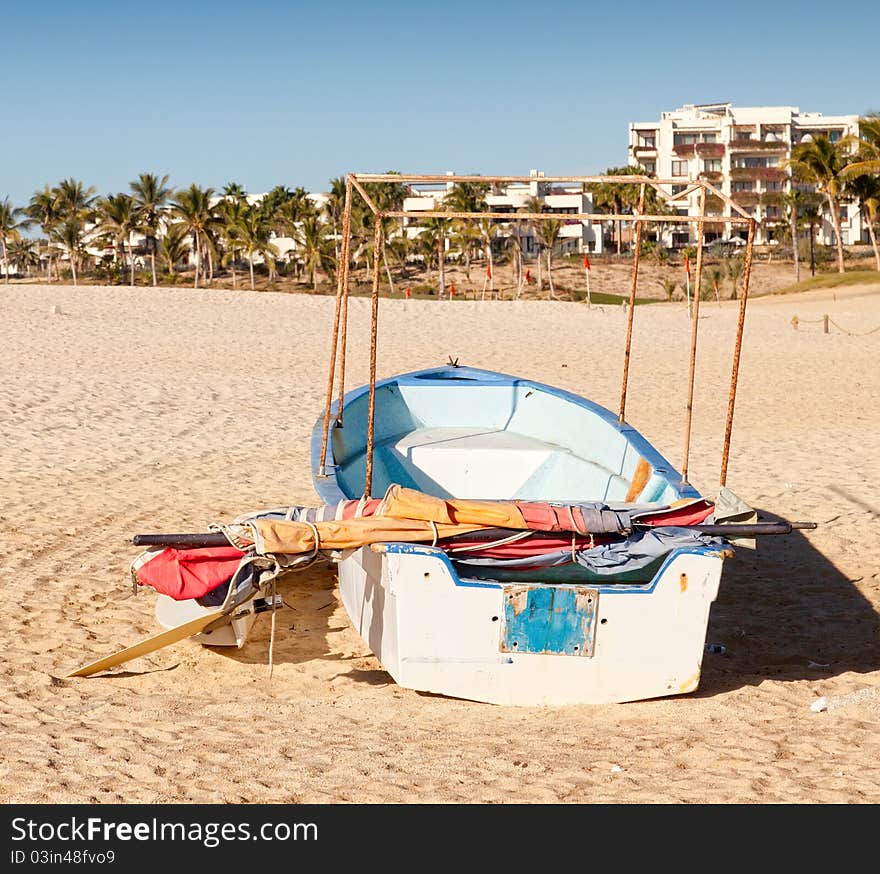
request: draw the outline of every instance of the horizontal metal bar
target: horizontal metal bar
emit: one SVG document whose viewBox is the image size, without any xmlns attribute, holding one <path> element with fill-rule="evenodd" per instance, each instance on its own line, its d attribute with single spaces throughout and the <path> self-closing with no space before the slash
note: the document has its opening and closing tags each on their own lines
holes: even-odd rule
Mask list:
<svg viewBox="0 0 880 874">
<path fill-rule="evenodd" d="M 645 183 L 665 185 L 682 184 L 691 184 L 694 180 L 678 178 L 674 179 L 659 179 L 642 175 L 600 176 L 492 176 L 470 175 L 455 176 L 437 175 L 372 174 L 349 174 L 362 182 L 396 182 L 438 184 L 466 182 L 471 183 L 483 182 L 488 183 L 559 183 L 563 182 L 578 183 L 602 183 L 607 182 L 627 184 L 638 184 Z"/>
<path fill-rule="evenodd" d="M 696 223 L 701 220 L 699 216 L 614 214 L 590 213 L 554 213 L 550 212 L 534 213 L 457 212 L 449 212 L 437 210 L 413 211 L 395 210 L 380 212 L 382 217 L 405 218 L 491 219 L 510 221 L 524 221 L 558 219 L 564 221 L 592 221 L 596 222 L 607 221 L 637 221 L 682 224 Z M 752 219 L 735 216 L 706 216 L 703 220 L 707 223 L 721 223 L 748 224 Z"/>
</svg>

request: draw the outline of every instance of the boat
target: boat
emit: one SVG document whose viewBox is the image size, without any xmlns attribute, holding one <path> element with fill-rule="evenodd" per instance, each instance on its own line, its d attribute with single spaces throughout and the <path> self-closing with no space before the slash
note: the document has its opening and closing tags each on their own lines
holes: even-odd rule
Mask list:
<svg viewBox="0 0 880 874">
<path fill-rule="evenodd" d="M 583 397 L 527 378 L 461 365 L 457 361 L 375 381 L 380 272 L 373 271 L 369 383 L 344 394 L 352 199 L 355 189 L 375 216 L 425 218 L 422 213 L 381 211 L 360 183 L 412 182 L 447 185 L 448 177 L 348 174 L 338 284 L 324 408 L 311 437 L 312 479 L 322 506 L 276 508 L 243 515 L 206 533 L 136 535 L 132 542 L 148 548 L 131 564 L 135 589 L 150 585 L 159 593 L 155 614 L 164 631 L 70 673 L 86 677 L 189 637 L 208 645 L 243 646 L 259 612 L 272 611 L 271 664 L 278 575 L 324 559 L 337 563 L 341 599 L 356 630 L 398 685 L 423 692 L 504 705 L 604 704 L 686 694 L 699 687 L 710 608 L 718 593 L 723 564 L 743 538 L 813 527 L 816 523 L 758 522 L 756 512 L 725 487 L 755 221 L 734 204 L 724 222 L 749 225 L 718 492 L 704 496 L 687 479 L 700 298 L 689 309 L 691 333 L 684 457 L 680 473 L 624 417 L 642 224 L 637 220 L 619 415 Z M 650 178 L 601 177 L 610 184 L 659 185 Z M 459 177 L 459 181 L 492 182 L 513 177 Z M 374 247 L 380 250 L 383 223 L 374 222 Z M 482 221 L 494 214 L 474 211 L 458 216 Z M 702 245 L 696 260 L 696 287 L 700 287 Z M 332 402 L 338 361 L 339 400 Z"/>
<path fill-rule="evenodd" d="M 355 629 L 398 685 L 425 692 L 506 705 L 598 704 L 691 693 L 699 684 L 710 607 L 717 595 L 724 560 L 734 554 L 727 539 L 696 533 L 679 524 L 663 528 L 673 539 L 644 556 L 642 531 L 616 534 L 617 555 L 608 562 L 602 546 L 564 541 L 565 562 L 548 567 L 531 557 L 495 560 L 474 561 L 473 551 L 457 554 L 437 543 L 387 542 L 366 544 L 347 552 L 338 563 L 339 592 Z M 651 515 L 713 503 L 707 500 L 633 427 L 591 400 L 533 380 L 456 364 L 409 372 L 376 382 L 372 494 L 399 487 L 443 499 L 532 502 L 558 506 L 587 505 L 608 510 Z M 320 464 L 324 417 L 315 422 L 311 445 L 314 488 L 328 507 L 362 498 L 366 473 L 369 385 L 346 393 L 341 412 L 334 403 L 325 463 Z M 702 521 L 722 523 L 715 514 L 703 512 Z"/>
</svg>

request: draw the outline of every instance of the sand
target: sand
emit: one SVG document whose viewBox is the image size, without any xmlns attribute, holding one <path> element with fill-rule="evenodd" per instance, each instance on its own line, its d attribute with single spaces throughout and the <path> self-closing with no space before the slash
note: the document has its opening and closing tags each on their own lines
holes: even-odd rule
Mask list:
<svg viewBox="0 0 880 874">
<path fill-rule="evenodd" d="M 752 504 L 786 518 L 817 521 L 818 529 L 762 542 L 758 562 L 728 561 L 706 638 L 727 650 L 706 655 L 699 689 L 687 696 L 617 705 L 514 709 L 425 695 L 397 687 L 353 631 L 326 569 L 311 570 L 284 583 L 272 680 L 267 669 L 268 616 L 260 617 L 251 640 L 242 651 L 208 649 L 188 640 L 96 679 L 63 680 L 71 669 L 156 631 L 151 593 L 132 596 L 127 566 L 139 550 L 126 541 L 137 532 L 195 530 L 255 508 L 316 501 L 309 474 L 308 434 L 322 406 L 332 299 L 319 296 L 179 289 L 0 286 L 5 328 L 0 356 L 0 506 L 3 663 L 0 703 L 0 802 L 730 802 L 873 803 L 880 800 L 880 550 L 876 488 L 880 465 L 880 332 L 852 337 L 880 325 L 880 293 L 861 288 L 755 299 L 749 309 L 727 485 Z M 622 309 L 550 302 L 382 301 L 379 376 L 444 363 L 450 354 L 464 363 L 537 377 L 617 409 L 625 322 Z M 677 465 L 681 459 L 689 332 L 682 303 L 642 306 L 636 312 L 627 418 Z M 690 480 L 709 493 L 717 486 L 737 303 L 703 303 Z M 353 299 L 349 386 L 366 380 L 368 300 Z M 818 321 L 827 312 L 835 322 L 827 336 Z M 810 709 L 823 696 L 829 707 Z"/>
</svg>

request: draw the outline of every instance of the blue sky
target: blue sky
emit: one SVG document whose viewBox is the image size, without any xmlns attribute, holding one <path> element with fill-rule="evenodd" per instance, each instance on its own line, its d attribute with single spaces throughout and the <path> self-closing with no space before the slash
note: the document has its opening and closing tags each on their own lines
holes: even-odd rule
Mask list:
<svg viewBox="0 0 880 874">
<path fill-rule="evenodd" d="M 74 175 L 104 192 L 123 190 L 140 171 L 168 173 L 174 185 L 220 186 L 234 179 L 255 193 L 279 184 L 323 190 L 329 178 L 350 171 L 466 172 L 520 174 L 539 167 L 549 174 L 591 173 L 626 161 L 627 122 L 648 120 L 685 103 L 729 101 L 739 105 L 791 105 L 828 114 L 880 111 L 880 3 L 857 0 L 837 7 L 803 2 L 627 2 L 426 2 L 336 3 L 157 1 L 139 4 L 90 0 L 11 4 L 0 5 L 2 100 L 0 104 L 0 194 L 22 205 L 37 187 Z"/>
</svg>

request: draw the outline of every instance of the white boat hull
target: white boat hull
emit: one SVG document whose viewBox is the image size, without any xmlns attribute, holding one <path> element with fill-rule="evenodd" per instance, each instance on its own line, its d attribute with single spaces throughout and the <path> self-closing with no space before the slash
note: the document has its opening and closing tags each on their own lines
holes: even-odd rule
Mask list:
<svg viewBox="0 0 880 874">
<path fill-rule="evenodd" d="M 406 688 L 495 704 L 525 706 L 617 703 L 693 692 L 699 684 L 710 607 L 717 595 L 726 549 L 674 550 L 650 583 L 585 586 L 508 583 L 460 580 L 441 549 L 401 544 L 384 544 L 357 550 L 339 563 L 340 596 L 356 629 L 397 683 Z M 560 597 L 571 599 L 573 589 L 582 591 L 582 626 L 570 628 L 556 641 L 564 652 L 523 652 L 517 645 L 527 647 L 530 633 L 539 647 L 550 641 L 538 608 L 530 625 L 509 605 L 528 596 L 528 589 L 561 590 Z"/>
</svg>

